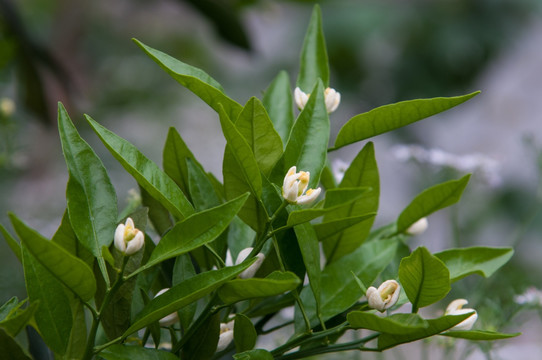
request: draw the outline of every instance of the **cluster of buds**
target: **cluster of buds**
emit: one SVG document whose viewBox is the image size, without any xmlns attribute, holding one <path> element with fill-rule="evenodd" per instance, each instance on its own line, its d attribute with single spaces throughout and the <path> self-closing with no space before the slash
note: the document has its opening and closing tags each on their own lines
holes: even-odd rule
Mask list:
<svg viewBox="0 0 542 360">
<path fill-rule="evenodd" d="M 325 102 L 327 113 L 329 114 L 335 111 L 338 107 L 340 103 L 341 96 L 339 92 L 332 88 L 327 87 L 324 92 Z M 299 110 L 303 110 L 303 109 L 308 101 L 310 94 L 305 93 L 297 86 L 294 91 L 294 98 L 297 106 Z"/>
<path fill-rule="evenodd" d="M 464 308 L 462 307 L 468 303 L 468 301 L 464 299 L 456 299 L 449 304 L 445 312 L 445 315 L 460 315 L 470 313 L 472 313 L 472 315 L 458 324 L 449 330 L 469 330 L 472 328 L 478 317 L 476 310 L 469 308 Z"/>
<path fill-rule="evenodd" d="M 380 285 L 378 289 L 372 286 L 367 289 L 366 296 L 368 301 L 368 305 L 373 308 L 382 312 L 396 304 L 399 298 L 401 288 L 398 282 L 394 280 L 387 280 Z"/>
<path fill-rule="evenodd" d="M 216 350 L 218 352 L 225 350 L 232 341 L 233 340 L 234 332 L 234 320 L 228 321 L 230 322 L 220 324 L 220 333 L 218 342 Z"/>
<path fill-rule="evenodd" d="M 296 204 L 300 205 L 312 203 L 319 195 L 321 191 L 321 188 L 312 189 L 306 190 L 310 179 L 310 173 L 304 171 L 296 172 L 296 166 L 292 166 L 287 173 L 284 179 L 282 190 L 282 195 L 285 200 L 292 204 Z"/>
<path fill-rule="evenodd" d="M 115 247 L 122 253 L 128 256 L 134 254 L 142 248 L 144 244 L 144 233 L 135 227 L 133 220 L 131 218 L 127 218 L 125 224 L 119 224 L 115 231 L 114 240 Z"/>
</svg>

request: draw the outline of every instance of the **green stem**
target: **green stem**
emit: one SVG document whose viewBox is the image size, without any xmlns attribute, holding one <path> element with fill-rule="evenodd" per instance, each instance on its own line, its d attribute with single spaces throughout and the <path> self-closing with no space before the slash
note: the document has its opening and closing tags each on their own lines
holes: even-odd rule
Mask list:
<svg viewBox="0 0 542 360">
<path fill-rule="evenodd" d="M 337 326 L 327 330 L 316 333 L 306 333 L 297 337 L 293 339 L 281 346 L 276 348 L 272 351 L 272 355 L 275 357 L 279 356 L 289 350 L 307 343 L 313 342 L 313 341 L 328 337 L 331 335 L 338 334 L 345 330 L 349 329 L 349 324 L 345 322 Z"/>
</svg>

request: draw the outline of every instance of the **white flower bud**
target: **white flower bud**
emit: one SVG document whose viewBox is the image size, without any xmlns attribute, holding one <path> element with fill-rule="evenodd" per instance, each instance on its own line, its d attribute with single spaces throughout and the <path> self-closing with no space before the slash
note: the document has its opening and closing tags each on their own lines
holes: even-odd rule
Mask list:
<svg viewBox="0 0 542 360">
<path fill-rule="evenodd" d="M 168 327 L 178 322 L 179 320 L 178 314 L 179 313 L 175 312 L 166 316 L 159 320 L 159 325 L 163 327 Z M 169 290 L 169 288 L 165 288 L 161 290 L 155 295 L 155 298 L 161 295 Z"/>
<path fill-rule="evenodd" d="M 307 94 L 302 91 L 299 87 L 296 87 L 294 91 L 294 99 L 297 106 L 299 110 L 303 110 L 303 109 L 308 101 L 310 94 Z"/>
<path fill-rule="evenodd" d="M 121 252 L 125 255 L 131 255 L 137 252 L 143 247 L 144 243 L 144 233 L 139 230 L 135 228 L 133 220 L 131 218 L 127 218 L 125 224 L 119 224 L 115 231 L 114 240 L 115 247 Z"/>
<path fill-rule="evenodd" d="M 426 217 L 423 217 L 410 226 L 406 231 L 407 234 L 412 235 L 419 235 L 425 232 L 428 227 L 428 221 Z"/>
<path fill-rule="evenodd" d="M 310 173 L 304 171 L 296 172 L 296 166 L 292 166 L 287 173 L 283 182 L 282 192 L 283 198 L 292 204 L 297 204 L 302 205 L 311 203 L 318 197 L 321 192 L 321 188 L 305 190 L 307 189 L 310 178 Z"/>
<path fill-rule="evenodd" d="M 234 320 L 229 321 L 231 322 L 225 323 L 221 323 L 220 326 L 220 332 L 219 339 L 216 350 L 218 352 L 222 351 L 226 349 L 233 339 L 234 331 Z"/>
<path fill-rule="evenodd" d="M 258 259 L 251 265 L 239 275 L 239 278 L 244 279 L 253 278 L 256 273 L 265 259 L 265 255 L 263 253 L 259 253 L 256 255 Z M 241 264 L 249 255 L 253 250 L 252 246 L 244 249 L 239 253 L 235 262 L 235 266 Z"/>
<path fill-rule="evenodd" d="M 0 113 L 1 113 L 8 117 L 12 115 L 14 113 L 15 109 L 15 103 L 9 98 L 4 98 L 0 99 Z"/>
<path fill-rule="evenodd" d="M 472 313 L 472 315 L 458 324 L 449 330 L 469 330 L 472 328 L 478 317 L 477 313 L 474 309 L 470 308 L 464 308 L 462 307 L 468 303 L 468 301 L 464 299 L 456 299 L 449 304 L 446 310 L 445 315 L 460 315 L 470 313 Z"/>
<path fill-rule="evenodd" d="M 368 301 L 368 305 L 373 308 L 382 312 L 396 304 L 397 300 L 398 301 L 401 288 L 398 282 L 394 280 L 388 280 L 380 285 L 378 289 L 372 286 L 367 289 L 366 296 Z"/>
<path fill-rule="evenodd" d="M 329 87 L 324 90 L 324 96 L 327 113 L 329 114 L 335 111 L 338 107 L 340 103 L 341 97 L 340 93 L 334 89 Z M 310 95 L 305 93 L 297 86 L 294 91 L 294 99 L 297 106 L 299 110 L 303 110 L 307 103 Z"/>
</svg>

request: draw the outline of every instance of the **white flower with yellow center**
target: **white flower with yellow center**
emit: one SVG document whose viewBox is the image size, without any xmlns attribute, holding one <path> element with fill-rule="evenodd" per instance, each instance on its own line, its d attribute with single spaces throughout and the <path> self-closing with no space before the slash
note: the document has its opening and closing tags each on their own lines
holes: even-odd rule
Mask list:
<svg viewBox="0 0 542 360">
<path fill-rule="evenodd" d="M 265 255 L 262 253 L 258 253 L 256 256 L 258 259 L 251 265 L 239 275 L 239 278 L 244 279 L 253 278 L 256 273 L 265 259 Z M 235 262 L 235 265 L 239 265 L 249 256 L 253 249 L 251 246 L 240 251 Z"/>
<path fill-rule="evenodd" d="M 296 166 L 292 166 L 287 173 L 284 179 L 282 190 L 283 198 L 292 204 L 302 205 L 312 203 L 319 195 L 322 188 L 310 189 L 306 191 L 310 178 L 310 173 L 304 171 L 296 172 Z"/>
<path fill-rule="evenodd" d="M 178 322 L 179 320 L 178 314 L 179 313 L 175 312 L 166 316 L 159 320 L 159 325 L 163 327 L 168 327 Z M 155 298 L 161 295 L 169 290 L 169 288 L 165 288 L 161 290 L 155 295 Z"/>
<path fill-rule="evenodd" d="M 370 287 L 367 289 L 366 296 L 368 301 L 368 305 L 373 308 L 382 312 L 387 309 L 395 305 L 398 300 L 401 288 L 398 282 L 394 280 L 388 280 L 383 283 L 377 289 L 374 287 Z"/>
<path fill-rule="evenodd" d="M 324 90 L 324 94 L 326 109 L 328 114 L 334 112 L 338 107 L 340 103 L 341 97 L 340 93 L 334 89 L 329 87 Z M 296 87 L 294 91 L 294 99 L 299 110 L 303 110 L 311 94 L 304 93 L 299 87 Z"/>
<path fill-rule="evenodd" d="M 221 323 L 220 326 L 220 333 L 218 342 L 216 350 L 218 352 L 222 351 L 226 349 L 233 339 L 234 331 L 234 320 L 232 320 L 227 323 Z"/>
<path fill-rule="evenodd" d="M 468 303 L 468 301 L 464 299 L 456 299 L 449 304 L 446 310 L 445 315 L 460 315 L 470 313 L 472 313 L 472 315 L 458 324 L 451 328 L 450 330 L 469 330 L 472 328 L 478 317 L 477 313 L 474 309 L 470 308 L 464 308 L 462 307 Z"/>
<path fill-rule="evenodd" d="M 132 219 L 127 217 L 125 224 L 119 224 L 115 231 L 114 240 L 115 247 L 121 252 L 125 255 L 131 255 L 137 252 L 143 247 L 144 243 L 144 233 L 135 227 Z"/>
</svg>

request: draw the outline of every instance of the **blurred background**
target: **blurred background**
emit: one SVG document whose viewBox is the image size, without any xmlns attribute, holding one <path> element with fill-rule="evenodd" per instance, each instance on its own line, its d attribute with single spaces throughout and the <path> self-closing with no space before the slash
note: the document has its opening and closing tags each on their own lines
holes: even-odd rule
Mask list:
<svg viewBox="0 0 542 360">
<path fill-rule="evenodd" d="M 463 359 L 505 359 L 542 353 L 542 311 L 542 224 L 540 176 L 542 171 L 542 2 L 535 0 L 381 0 L 349 1 L 320 1 L 331 69 L 331 86 L 342 94 L 341 106 L 331 115 L 333 138 L 348 118 L 381 105 L 414 98 L 461 95 L 481 89 L 482 93 L 458 108 L 374 139 L 381 176 L 381 206 L 376 225 L 391 223 L 416 194 L 428 186 L 472 172 L 473 176 L 460 204 L 429 217 L 429 231 L 412 241 L 411 246 L 424 245 L 432 251 L 473 245 L 514 246 L 517 252 L 509 264 L 487 281 L 474 275 L 455 284 L 449 298 L 465 297 L 480 313 L 477 328 L 524 333 L 519 338 L 492 343 L 434 341 L 402 346 L 380 355 L 363 354 L 364 359 L 438 358 Z M 134 38 L 206 71 L 224 86 L 228 95 L 243 104 L 253 95 L 260 96 L 280 69 L 288 70 L 293 86 L 298 70 L 298 57 L 314 1 L 226 0 L 94 0 L 0 0 L 0 222 L 10 229 L 7 211 L 12 211 L 46 236 L 54 234 L 64 211 L 67 175 L 56 128 L 56 103 L 62 100 L 82 134 L 104 161 L 115 186 L 121 209 L 129 200 L 129 190 L 137 186 L 101 144 L 82 119 L 84 112 L 136 145 L 147 156 L 159 164 L 168 126 L 176 127 L 205 168 L 221 178 L 221 159 L 225 143 L 216 114 L 195 96 L 172 80 L 129 39 Z M 0 305 L 13 296 L 25 297 L 23 270 L 5 243 L 0 241 Z M 351 161 L 364 144 L 357 143 L 330 154 L 336 172 Z M 347 353 L 324 358 L 359 359 L 361 354 Z M 428 309 L 428 316 L 437 314 L 439 309 Z"/>
</svg>

